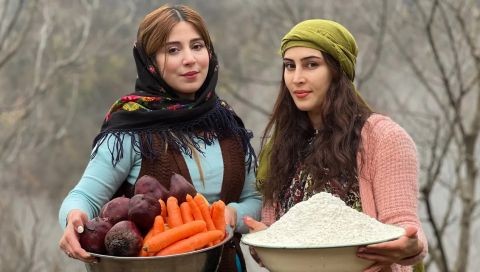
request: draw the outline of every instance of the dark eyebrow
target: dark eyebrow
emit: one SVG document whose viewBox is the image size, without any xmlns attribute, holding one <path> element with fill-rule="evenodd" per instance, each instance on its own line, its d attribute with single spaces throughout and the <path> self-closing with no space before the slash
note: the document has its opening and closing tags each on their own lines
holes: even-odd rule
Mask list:
<svg viewBox="0 0 480 272">
<path fill-rule="evenodd" d="M 170 41 L 172 42 L 167 42 L 166 41 L 165 46 L 169 45 L 173 45 L 180 44 L 180 42 L 178 41 Z M 205 41 L 203 39 L 199 37 L 200 38 L 195 38 L 191 40 L 190 39 L 190 43 L 198 42 L 199 41 L 203 41 L 201 42 Z"/>
<path fill-rule="evenodd" d="M 318 56 L 308 56 L 303 58 L 302 57 L 301 61 L 304 61 L 312 59 L 318 59 L 323 60 L 323 58 Z M 293 60 L 288 58 L 284 58 L 283 61 L 293 61 Z"/>
</svg>

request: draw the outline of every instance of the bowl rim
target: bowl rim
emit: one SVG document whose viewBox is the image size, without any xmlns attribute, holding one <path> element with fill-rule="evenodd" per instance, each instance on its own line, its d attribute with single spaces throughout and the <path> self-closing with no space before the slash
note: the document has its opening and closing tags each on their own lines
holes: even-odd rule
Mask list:
<svg viewBox="0 0 480 272">
<path fill-rule="evenodd" d="M 306 246 L 301 247 L 295 246 L 284 246 L 268 245 L 245 241 L 245 239 L 249 234 L 242 236 L 241 241 L 243 244 L 259 248 L 282 249 L 290 249 L 294 250 L 296 249 L 300 250 L 305 249 L 318 249 L 339 248 L 343 248 L 357 246 L 361 246 L 380 243 L 395 240 L 399 238 L 405 234 L 405 230 L 400 234 L 396 234 L 386 238 L 374 240 L 355 243 L 347 243 L 334 245 L 330 245 Z"/>
<path fill-rule="evenodd" d="M 91 255 L 98 258 L 120 260 L 136 261 L 147 260 L 151 260 L 164 259 L 169 258 L 182 257 L 195 254 L 200 253 L 222 246 L 230 240 L 232 239 L 233 235 L 233 229 L 229 226 L 227 226 L 226 229 L 227 234 L 223 241 L 210 247 L 184 253 L 164 256 L 147 256 L 143 257 L 131 256 L 133 257 L 116 256 L 87 252 Z"/>
</svg>

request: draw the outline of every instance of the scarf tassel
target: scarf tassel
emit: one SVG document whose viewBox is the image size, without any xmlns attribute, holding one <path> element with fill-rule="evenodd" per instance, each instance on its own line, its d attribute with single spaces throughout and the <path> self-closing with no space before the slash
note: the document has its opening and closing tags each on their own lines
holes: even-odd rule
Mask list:
<svg viewBox="0 0 480 272">
<path fill-rule="evenodd" d="M 131 145 L 136 153 L 147 159 L 157 158 L 161 155 L 154 148 L 154 135 L 158 135 L 162 140 L 192 158 L 192 147 L 203 154 L 202 145 L 211 145 L 217 139 L 233 135 L 238 136 L 243 147 L 243 150 L 247 157 L 245 163 L 249 172 L 256 163 L 256 156 L 250 140 L 253 136 L 252 132 L 244 128 L 243 124 L 239 125 L 240 119 L 237 119 L 231 111 L 218 103 L 209 113 L 193 122 L 188 122 L 184 124 L 176 124 L 174 131 L 168 128 L 145 130 L 132 130 L 112 129 L 103 131 L 94 139 L 93 150 L 91 156 L 91 160 L 95 157 L 100 146 L 107 142 L 112 164 L 115 167 L 124 156 L 124 142 L 126 136 L 130 136 Z M 145 139 L 142 145 L 140 138 Z M 198 133 L 200 129 L 204 132 Z"/>
</svg>

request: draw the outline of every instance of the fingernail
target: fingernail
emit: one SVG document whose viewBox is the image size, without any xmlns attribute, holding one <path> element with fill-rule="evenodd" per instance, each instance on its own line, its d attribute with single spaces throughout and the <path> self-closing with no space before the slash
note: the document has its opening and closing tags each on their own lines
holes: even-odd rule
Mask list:
<svg viewBox="0 0 480 272">
<path fill-rule="evenodd" d="M 248 221 L 252 219 L 248 216 L 244 216 L 243 219 L 246 221 Z"/>
<path fill-rule="evenodd" d="M 77 229 L 78 234 L 79 233 L 83 233 L 84 229 L 84 227 L 82 226 L 78 226 Z"/>
</svg>

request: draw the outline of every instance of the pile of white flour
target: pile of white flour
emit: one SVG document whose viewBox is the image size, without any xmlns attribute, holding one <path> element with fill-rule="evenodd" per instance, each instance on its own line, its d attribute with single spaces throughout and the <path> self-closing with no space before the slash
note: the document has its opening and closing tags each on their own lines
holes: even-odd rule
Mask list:
<svg viewBox="0 0 480 272">
<path fill-rule="evenodd" d="M 321 192 L 313 196 L 307 201 L 300 202 L 291 208 L 287 213 L 265 230 L 245 235 L 242 240 L 247 244 L 257 245 L 257 246 L 298 248 L 307 247 L 332 247 L 337 246 L 369 244 L 398 237 L 404 234 L 404 229 L 396 226 L 384 224 L 367 215 L 349 207 L 340 199 L 328 193 Z"/>
</svg>

